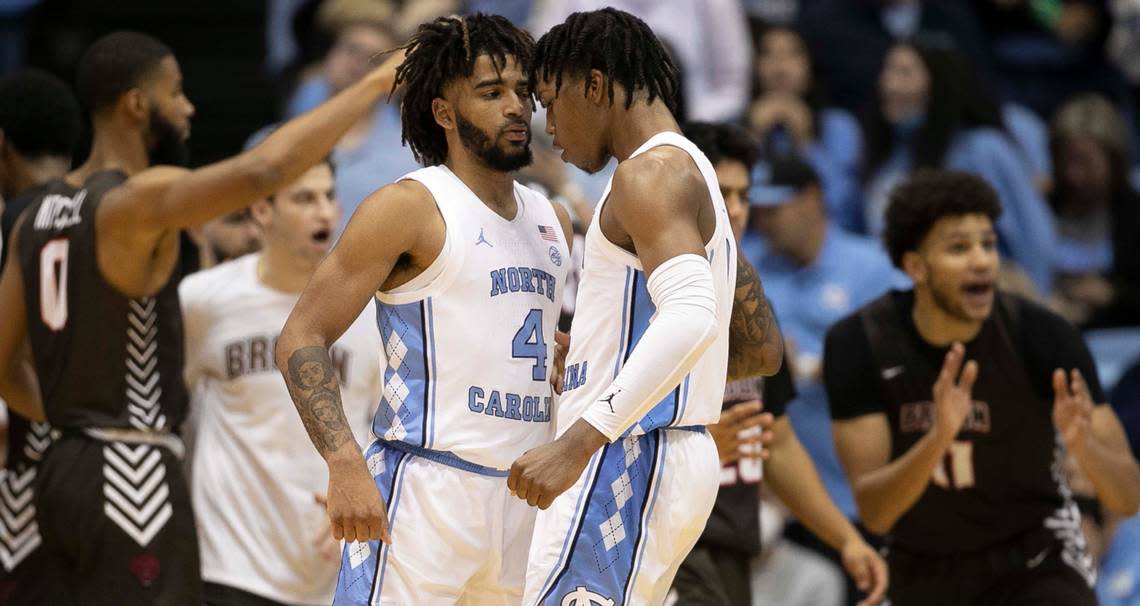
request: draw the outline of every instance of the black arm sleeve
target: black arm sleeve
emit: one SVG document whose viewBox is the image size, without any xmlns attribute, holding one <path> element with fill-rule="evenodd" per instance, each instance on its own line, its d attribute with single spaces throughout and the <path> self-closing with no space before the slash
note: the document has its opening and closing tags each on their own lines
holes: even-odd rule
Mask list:
<svg viewBox="0 0 1140 606">
<path fill-rule="evenodd" d="M 1052 375 L 1055 369 L 1060 368 L 1068 372 L 1074 369 L 1079 370 L 1088 386 L 1094 404 L 1102 404 L 1107 402 L 1090 352 L 1083 338 L 1077 330 L 1064 319 L 1043 307 L 1021 299 L 1021 335 L 1027 371 L 1039 396 L 1050 402 L 1054 399 L 1052 384 Z"/>
<path fill-rule="evenodd" d="M 873 355 L 860 317 L 854 314 L 841 320 L 828 331 L 825 341 L 823 361 L 823 376 L 832 419 L 843 420 L 884 411 L 883 399 L 878 385 Z"/>
</svg>

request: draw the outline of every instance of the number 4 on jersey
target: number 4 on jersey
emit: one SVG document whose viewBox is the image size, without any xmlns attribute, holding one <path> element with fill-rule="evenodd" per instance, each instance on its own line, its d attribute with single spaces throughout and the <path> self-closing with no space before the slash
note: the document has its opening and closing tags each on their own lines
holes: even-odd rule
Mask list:
<svg viewBox="0 0 1140 606">
<path fill-rule="evenodd" d="M 544 381 L 547 377 L 546 372 L 547 348 L 543 335 L 543 313 L 541 309 L 531 309 L 526 316 L 522 325 L 515 335 L 512 341 L 512 358 L 527 358 L 534 359 L 535 363 L 532 368 L 532 379 L 536 381 Z"/>
</svg>

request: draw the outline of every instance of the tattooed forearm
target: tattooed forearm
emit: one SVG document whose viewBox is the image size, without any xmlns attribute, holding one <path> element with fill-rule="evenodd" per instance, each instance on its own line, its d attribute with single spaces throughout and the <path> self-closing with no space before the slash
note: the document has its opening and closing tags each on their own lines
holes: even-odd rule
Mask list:
<svg viewBox="0 0 1140 606">
<path fill-rule="evenodd" d="M 310 346 L 295 350 L 290 354 L 284 376 L 291 396 L 312 441 L 322 455 L 335 451 L 342 445 L 354 439 L 346 418 L 341 400 L 339 383 L 327 349 L 319 346 Z"/>
<path fill-rule="evenodd" d="M 738 255 L 738 269 L 734 301 L 730 323 L 728 379 L 735 380 L 760 375 L 773 375 L 779 368 L 783 354 L 783 343 L 779 328 L 755 270 L 742 255 Z"/>
</svg>

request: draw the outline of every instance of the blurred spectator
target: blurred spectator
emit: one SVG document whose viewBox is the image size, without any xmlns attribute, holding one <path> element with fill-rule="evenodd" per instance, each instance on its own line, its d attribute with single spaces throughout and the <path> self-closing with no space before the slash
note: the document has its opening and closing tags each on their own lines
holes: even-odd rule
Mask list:
<svg viewBox="0 0 1140 606">
<path fill-rule="evenodd" d="M 890 190 L 912 172 L 921 168 L 947 168 L 981 175 L 998 191 L 1004 210 L 997 224 L 1003 251 L 1029 274 L 1039 291 L 1049 293 L 1052 279 L 1052 254 L 1055 237 L 1053 220 L 1045 203 L 1035 189 L 1018 152 L 1002 130 L 1001 117 L 996 101 L 988 97 L 958 52 L 929 44 L 898 43 L 890 50 L 879 79 L 879 102 L 868 114 L 863 126 L 866 145 L 864 173 L 865 182 L 863 216 L 868 233 L 880 234 Z"/>
<path fill-rule="evenodd" d="M 1140 104 L 1140 0 L 1111 0 L 1110 4 L 1112 27 L 1107 44 L 1107 53 L 1121 74 L 1131 94 L 1125 103 L 1132 109 L 1131 123 L 1133 148 L 1140 148 L 1140 127 L 1137 123 L 1136 111 Z M 1134 183 L 1140 184 L 1140 166 L 1134 170 Z"/>
<path fill-rule="evenodd" d="M 1140 228 L 1140 198 L 1129 183 L 1129 146 L 1127 130 L 1121 116 L 1105 98 L 1090 94 L 1078 96 L 1064 105 L 1053 118 L 1051 126 L 1051 147 L 1056 169 L 1055 186 L 1050 201 L 1057 218 L 1058 240 L 1054 260 L 1058 274 L 1053 303 L 1055 309 L 1073 323 L 1103 325 L 1140 324 L 1140 246 L 1136 243 Z"/>
<path fill-rule="evenodd" d="M 793 25 L 800 12 L 801 0 L 743 0 L 744 10 L 750 22 L 758 24 L 777 25 Z"/>
<path fill-rule="evenodd" d="M 848 228 L 858 223 L 855 218 L 841 216 L 839 212 L 859 207 L 860 193 L 858 175 L 862 142 L 862 136 L 858 122 L 849 112 L 828 105 L 822 84 L 814 74 L 810 54 L 799 34 L 791 28 L 776 26 L 763 29 L 757 39 L 756 66 L 756 95 L 749 111 L 749 125 L 767 154 L 799 153 L 805 156 L 820 177 L 825 201 L 830 215 L 838 224 Z"/>
<path fill-rule="evenodd" d="M 989 38 L 1000 92 L 1003 97 L 1026 105 L 1041 115 L 1049 115 L 1068 98 L 1078 92 L 1092 90 L 1118 97 L 1120 90 L 1120 78 L 1109 66 L 1104 53 L 1104 44 L 1110 24 L 1106 0 L 972 0 L 973 7 Z"/>
<path fill-rule="evenodd" d="M 686 76 L 683 83 L 685 114 L 677 119 L 715 122 L 740 120 L 745 111 L 749 96 L 751 59 L 752 55 L 747 22 L 739 0 L 598 0 L 538 0 L 531 23 L 531 32 L 536 38 L 574 12 L 595 10 L 610 6 L 640 17 L 675 53 L 674 57 Z"/>
<path fill-rule="evenodd" d="M 1134 0 L 1110 0 L 1109 5 L 1111 13 L 1111 28 L 1107 42 L 1107 50 L 1110 57 L 1134 89 L 1140 87 L 1140 1 Z"/>
<path fill-rule="evenodd" d="M 302 46 L 293 31 L 293 25 L 301 9 L 316 0 L 267 0 L 266 8 L 265 40 L 266 44 L 265 71 L 270 77 L 277 77 L 298 60 L 302 60 Z"/>
<path fill-rule="evenodd" d="M 518 27 L 525 28 L 530 20 L 534 6 L 534 0 L 462 0 L 462 13 L 467 14 L 479 12 L 489 14 L 496 14 L 505 17 Z"/>
<path fill-rule="evenodd" d="M 827 397 L 822 383 L 821 366 L 824 335 L 834 322 L 893 287 L 901 287 L 909 282 L 893 268 L 881 244 L 847 232 L 829 222 L 822 199 L 820 180 L 808 163 L 795 157 L 777 157 L 757 165 L 749 197 L 752 207 L 752 227 L 761 235 L 750 234 L 742 245 L 743 253 L 764 281 L 765 291 L 780 322 L 796 382 L 798 396 L 787 408 L 794 430 L 814 462 L 832 500 L 848 519 L 856 520 L 857 512 L 846 475 L 839 463 L 832 439 Z M 835 560 L 835 555 L 801 526 L 792 525 L 789 536 Z"/>
<path fill-rule="evenodd" d="M 1015 103 L 1007 102 L 1001 105 L 1002 124 L 1019 152 L 1024 165 L 1032 178 L 1035 188 L 1042 193 L 1048 192 L 1052 183 L 1052 160 L 1049 153 L 1048 134 L 1048 127 L 1043 119 L 1027 107 Z"/>
<path fill-rule="evenodd" d="M 1101 560 L 1096 590 L 1099 606 L 1140 606 L 1140 516 L 1133 516 L 1122 521 L 1113 527 L 1106 527 L 1106 536 L 1110 536 L 1111 540 Z"/>
<path fill-rule="evenodd" d="M 743 5 L 750 22 L 764 24 L 776 24 L 788 26 L 793 24 L 801 10 L 801 0 L 743 0 Z"/>
<path fill-rule="evenodd" d="M 389 23 L 383 15 L 393 16 L 387 3 L 377 2 L 371 11 L 333 11 L 340 5 L 354 3 L 335 0 L 323 6 L 318 17 L 323 24 L 336 28 L 335 41 L 319 72 L 302 81 L 289 103 L 287 118 L 301 114 L 357 81 L 374 66 L 382 53 L 393 48 L 397 43 Z M 393 97 L 390 103 L 380 101 L 374 112 L 351 129 L 333 151 L 332 160 L 336 168 L 336 187 L 344 210 L 338 229 L 342 229 L 355 209 L 369 194 L 419 167 L 408 148 L 401 143 L 401 122 L 397 99 Z"/>
<path fill-rule="evenodd" d="M 206 601 L 210 606 L 331 603 L 336 584 L 340 547 L 332 535 L 324 505 L 328 480 L 323 459 L 310 447 L 273 360 L 274 343 L 311 274 L 330 248 L 339 209 L 333 190 L 333 168 L 323 161 L 268 197 L 254 202 L 249 212 L 266 242 L 263 250 L 187 277 L 179 287 L 185 334 L 185 375 L 194 422 L 191 492 L 199 539 Z M 383 345 L 375 328 L 375 309 L 372 303 L 331 347 L 330 357 L 344 397 L 344 420 L 358 439 L 367 439 L 370 421 L 382 389 L 382 369 L 377 360 Z"/>
<path fill-rule="evenodd" d="M 198 269 L 207 269 L 227 261 L 258 250 L 261 246 L 260 233 L 252 219 L 248 209 L 243 209 L 212 220 L 201 226 L 188 230 L 190 239 L 198 249 Z"/>
<path fill-rule="evenodd" d="M 988 74 L 988 49 L 981 29 L 974 15 L 964 3 L 942 0 L 815 0 L 803 9 L 800 20 L 803 35 L 817 62 L 817 67 L 832 96 L 832 101 L 851 111 L 860 112 L 874 97 L 873 88 L 868 84 L 876 80 L 886 54 L 896 41 L 908 39 L 919 34 L 939 34 L 953 41 L 980 71 Z"/>
</svg>

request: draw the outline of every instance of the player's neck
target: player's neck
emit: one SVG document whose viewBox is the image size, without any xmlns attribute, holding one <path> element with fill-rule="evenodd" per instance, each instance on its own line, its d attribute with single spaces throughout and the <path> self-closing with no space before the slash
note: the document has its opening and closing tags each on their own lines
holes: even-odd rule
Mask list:
<svg viewBox="0 0 1140 606">
<path fill-rule="evenodd" d="M 514 194 L 514 179 L 512 173 L 500 171 L 488 167 L 471 154 L 461 153 L 459 154 L 450 154 L 445 164 L 479 199 L 493 211 L 509 220 L 514 218 L 517 212 L 517 204 Z"/>
<path fill-rule="evenodd" d="M 912 312 L 912 319 L 921 338 L 931 345 L 938 347 L 948 346 L 955 342 L 966 343 L 973 340 L 981 330 L 983 322 L 958 318 L 948 313 L 937 304 L 929 292 L 916 288 L 914 306 Z"/>
<path fill-rule="evenodd" d="M 615 103 L 610 113 L 611 123 L 621 127 L 608 129 L 611 133 L 609 148 L 613 156 L 622 162 L 654 135 L 666 131 L 680 133 L 679 125 L 665 104 L 659 100 L 650 105 L 641 100 L 637 100 L 628 110 L 620 103 Z"/>
<path fill-rule="evenodd" d="M 275 246 L 268 244 L 263 248 L 258 260 L 257 269 L 258 280 L 264 285 L 276 291 L 298 294 L 303 291 L 315 268 L 315 264 L 311 260 L 305 259 L 281 250 Z"/>
<path fill-rule="evenodd" d="M 91 154 L 83 165 L 68 175 L 68 179 L 74 185 L 80 185 L 94 173 L 105 170 L 121 170 L 129 176 L 145 170 L 149 165 L 149 157 L 142 134 L 132 129 L 117 127 L 114 123 L 102 122 L 97 119 L 95 123 L 95 130 Z"/>
</svg>

